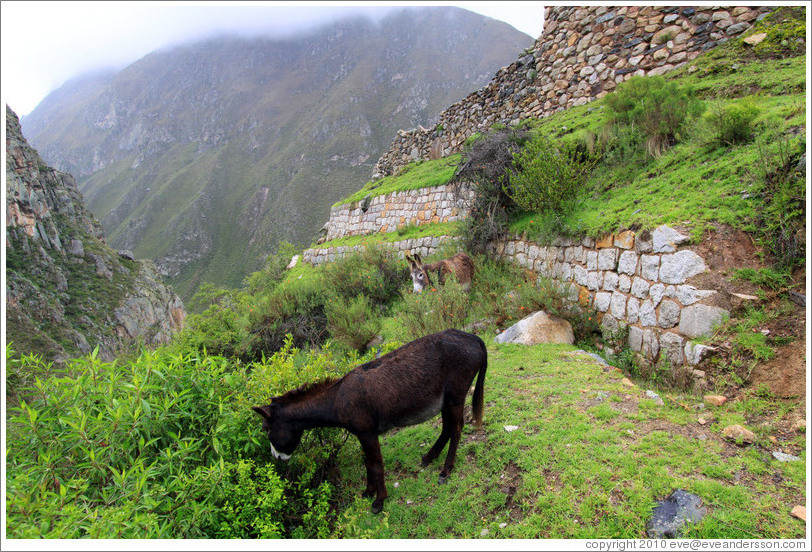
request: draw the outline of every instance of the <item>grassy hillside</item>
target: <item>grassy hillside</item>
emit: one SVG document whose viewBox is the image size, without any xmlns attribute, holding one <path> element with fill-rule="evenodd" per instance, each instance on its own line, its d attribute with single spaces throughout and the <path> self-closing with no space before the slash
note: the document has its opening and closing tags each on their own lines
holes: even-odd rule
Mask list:
<svg viewBox="0 0 812 552">
<path fill-rule="evenodd" d="M 599 161 L 561 209 L 546 209 L 540 212 L 515 207 L 505 229 L 543 243 L 559 235 L 600 237 L 608 233 L 628 228 L 652 229 L 662 224 L 685 227 L 696 241 L 718 223 L 750 232 L 770 248 L 780 249 L 788 244 L 776 243 L 776 234 L 787 230 L 775 219 L 776 211 L 798 209 L 803 202 L 805 184 L 802 171 L 784 191 L 777 191 L 778 181 L 804 165 L 806 114 L 806 59 L 802 42 L 797 42 L 804 32 L 802 8 L 776 12 L 745 35 L 712 50 L 678 70 L 666 75 L 666 82 L 692 94 L 702 109 L 701 115 L 689 118 L 673 139 L 673 144 L 657 155 L 647 155 L 639 129 L 621 126 L 608 101 L 617 96 L 616 92 L 600 100 L 537 120 L 525 121 L 519 129 L 526 129 L 533 140 L 545 136 L 554 147 L 570 147 L 582 152 L 591 149 Z M 337 203 L 357 201 L 364 197 L 449 182 L 460 159 L 412 163 L 397 176 L 367 183 L 360 191 Z M 732 142 L 721 140 L 719 134 L 724 125 L 741 125 L 745 137 Z M 755 48 L 743 42 L 745 38 L 765 31 L 769 37 Z M 368 235 L 367 244 L 393 240 L 388 235 Z M 460 235 L 470 233 L 471 226 L 458 227 Z M 471 146 L 464 152 L 464 160 L 470 160 Z M 478 134 L 468 143 L 489 138 Z M 448 229 L 438 227 L 433 233 L 440 234 Z M 794 251 L 797 258 L 804 258 L 803 251 Z M 803 223 L 802 211 L 795 219 Z M 749 109 L 746 119 L 740 113 Z"/>
<path fill-rule="evenodd" d="M 624 341 L 600 334 L 595 311 L 571 308 L 552 283 L 482 255 L 475 255 L 477 273 L 469 294 L 454 282 L 421 294 L 411 294 L 406 263 L 378 243 L 420 232 L 454 233 L 450 225 L 418 227 L 340 242 L 368 246 L 334 263 L 284 269 L 297 248 L 287 244 L 237 290 L 206 286 L 196 297 L 198 308 L 171 346 L 106 363 L 92 355 L 71 361 L 63 374 L 37 359 L 6 353 L 10 397 L 7 431 L 7 531 L 10 538 L 526 538 L 541 539 L 644 538 L 655 503 L 680 488 L 700 496 L 708 515 L 683 529 L 685 538 L 806 539 L 805 524 L 789 512 L 804 503 L 808 490 L 805 385 L 782 394 L 754 377 L 761 370 L 778 372 L 806 338 L 805 310 L 787 300 L 788 272 L 805 273 L 804 249 L 787 252 L 788 265 L 777 265 L 782 245 L 766 241 L 771 225 L 798 224 L 797 202 L 806 205 L 805 178 L 795 167 L 805 125 L 803 57 L 755 53 L 735 41 L 699 60 L 675 79 L 711 79 L 712 88 L 696 87 L 702 101 L 736 102 L 733 91 L 759 79 L 758 114 L 747 119 L 748 141 L 720 145 L 707 118 L 699 118 L 659 155 L 648 155 L 638 134 L 604 148 L 575 201 L 548 213 L 513 211 L 506 228 L 544 239 L 554 227 L 565 233 L 602 233 L 623 225 L 683 224 L 695 229 L 695 239 L 713 224 L 726 223 L 749 231 L 765 244 L 766 270 L 729 274 L 757 285 L 758 300 L 735 315 L 710 338 L 726 345 L 708 373 L 709 388 L 695 393 L 665 369 L 641 372 Z M 489 354 L 483 431 L 465 426 L 455 469 L 444 486 L 437 483 L 440 462 L 420 468 L 420 455 L 439 433 L 439 419 L 388 433 L 381 440 L 389 497 L 380 516 L 369 513 L 370 501 L 361 497 L 365 473 L 358 440 L 339 430 L 310 430 L 288 464 L 273 460 L 258 418 L 249 408 L 305 383 L 345 374 L 350 369 L 417 337 L 451 327 L 471 329 L 485 340 Z M 577 144 L 575 159 L 590 152 L 584 146 L 603 134 L 607 99 L 530 124 L 528 144 L 542 136 Z M 566 318 L 573 326 L 576 345 L 500 345 L 493 340 L 496 333 L 537 308 Z M 725 427 L 742 424 L 754 434 L 750 442 L 723 437 Z M 781 78 L 749 75 L 752 62 L 768 73 L 786 70 Z M 704 394 L 726 394 L 726 403 L 714 407 Z M 776 451 L 798 457 L 785 463 Z"/>
</svg>

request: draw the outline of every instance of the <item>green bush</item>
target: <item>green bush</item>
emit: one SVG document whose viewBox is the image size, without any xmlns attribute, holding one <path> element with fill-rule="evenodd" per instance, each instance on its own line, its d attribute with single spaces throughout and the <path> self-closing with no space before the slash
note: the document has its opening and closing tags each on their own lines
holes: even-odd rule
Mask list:
<svg viewBox="0 0 812 552">
<path fill-rule="evenodd" d="M 386 306 L 399 296 L 399 289 L 408 278 L 408 272 L 405 261 L 400 260 L 391 250 L 377 244 L 370 245 L 325 265 L 321 269 L 323 285 L 337 295 L 346 299 L 351 299 L 361 294 L 367 297 L 371 305 Z"/>
<path fill-rule="evenodd" d="M 256 358 L 260 355 L 270 353 L 281 349 L 287 337 L 291 336 L 296 347 L 301 348 L 321 345 L 328 337 L 327 324 L 324 306 L 328 293 L 319 278 L 302 278 L 287 282 L 279 286 L 257 306 L 250 317 L 252 334 L 257 338 L 249 358 Z"/>
<path fill-rule="evenodd" d="M 644 77 L 636 76 L 618 86 L 615 92 L 605 97 L 605 103 L 610 109 L 614 122 L 639 127 L 647 139 L 645 146 L 647 153 L 654 157 L 658 157 L 667 149 L 681 140 L 683 131 L 690 120 L 701 115 L 704 110 L 704 104 L 694 94 L 690 87 L 680 87 L 677 83 L 667 81 L 662 77 Z"/>
<path fill-rule="evenodd" d="M 369 300 L 366 295 L 359 295 L 352 299 L 346 299 L 340 296 L 336 296 L 325 304 L 325 311 L 329 330 L 333 338 L 351 349 L 362 352 L 367 344 L 380 332 L 381 326 L 380 317 L 371 311 Z"/>
<path fill-rule="evenodd" d="M 70 378 L 56 375 L 36 378 L 19 407 L 9 407 L 7 430 L 7 533 L 10 538 L 257 538 L 276 536 L 311 538 L 330 536 L 332 483 L 326 478 L 345 437 L 333 428 L 308 432 L 293 459 L 284 465 L 273 462 L 258 418 L 249 408 L 308 381 L 344 374 L 359 358 L 337 356 L 329 349 L 303 354 L 288 340 L 277 354 L 244 368 L 222 357 L 175 353 L 165 349 L 145 353 L 128 363 L 102 362 L 93 355 L 69 362 Z M 25 357 L 15 360 L 7 350 L 6 363 L 26 363 Z"/>
<path fill-rule="evenodd" d="M 505 191 L 520 209 L 529 212 L 566 212 L 576 201 L 591 170 L 599 159 L 599 155 L 589 153 L 572 142 L 555 142 L 538 133 L 516 155 L 513 161 L 509 185 L 505 187 Z"/>
<path fill-rule="evenodd" d="M 470 296 L 457 281 L 455 277 L 451 276 L 446 278 L 445 285 L 425 289 L 422 293 L 409 293 L 405 294 L 397 316 L 402 325 L 404 340 L 409 341 L 450 328 L 463 329 L 470 306 Z"/>
<path fill-rule="evenodd" d="M 746 143 L 752 141 L 754 130 L 753 123 L 760 113 L 760 109 L 756 106 L 751 98 L 747 98 L 729 104 L 717 103 L 713 105 L 706 118 L 714 132 L 714 140 L 717 145 L 724 146 Z"/>
</svg>

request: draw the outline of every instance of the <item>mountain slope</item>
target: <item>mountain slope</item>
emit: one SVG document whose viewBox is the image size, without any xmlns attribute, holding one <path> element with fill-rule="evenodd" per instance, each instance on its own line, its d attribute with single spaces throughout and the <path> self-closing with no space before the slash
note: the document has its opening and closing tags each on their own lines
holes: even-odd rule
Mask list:
<svg viewBox="0 0 812 552">
<path fill-rule="evenodd" d="M 397 130 L 427 123 L 447 106 L 488 81 L 499 67 L 508 63 L 533 39 L 502 23 L 456 8 L 404 9 L 377 23 L 362 19 L 343 20 L 302 38 L 285 40 L 222 38 L 150 54 L 112 77 L 96 78 L 96 84 L 58 90 L 22 122 L 32 141 L 49 162 L 76 175 L 89 205 L 99 216 L 112 244 L 153 260 L 187 299 L 203 282 L 235 286 L 284 240 L 303 246 L 313 240 L 332 203 L 352 191 L 368 178 L 376 161 Z"/>
<path fill-rule="evenodd" d="M 166 343 L 173 332 L 181 327 L 185 316 L 183 304 L 174 291 L 161 282 L 153 262 L 134 260 L 128 252 L 118 253 L 107 246 L 100 225 L 86 207 L 72 176 L 49 168 L 23 137 L 17 116 L 6 107 L 6 213 L 6 296 L 7 300 L 6 337 L 17 354 L 37 353 L 49 361 L 60 361 L 68 357 L 87 353 L 98 346 L 101 358 L 110 358 L 135 338 L 148 343 Z"/>
</svg>

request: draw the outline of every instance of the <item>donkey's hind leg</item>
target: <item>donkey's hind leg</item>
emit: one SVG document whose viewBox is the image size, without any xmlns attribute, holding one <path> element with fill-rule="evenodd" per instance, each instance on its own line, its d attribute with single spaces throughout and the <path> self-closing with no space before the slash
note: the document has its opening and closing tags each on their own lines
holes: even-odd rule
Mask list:
<svg viewBox="0 0 812 552">
<path fill-rule="evenodd" d="M 464 422 L 463 404 L 448 407 L 448 415 L 443 411 L 443 419 L 444 431 L 447 424 L 449 428 L 450 441 L 445 462 L 439 476 L 439 483 L 445 483 L 448 476 L 455 466 L 456 454 Z"/>
</svg>

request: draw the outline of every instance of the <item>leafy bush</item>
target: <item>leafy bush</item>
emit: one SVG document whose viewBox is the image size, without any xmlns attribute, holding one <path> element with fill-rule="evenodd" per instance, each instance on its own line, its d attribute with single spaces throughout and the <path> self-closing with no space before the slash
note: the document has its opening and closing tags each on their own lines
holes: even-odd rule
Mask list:
<svg viewBox="0 0 812 552">
<path fill-rule="evenodd" d="M 446 279 L 444 286 L 428 288 L 421 293 L 409 293 L 405 294 L 397 316 L 402 325 L 406 341 L 410 341 L 429 334 L 452 328 L 460 329 L 464 326 L 470 307 L 470 294 L 464 290 L 455 277 L 451 276 Z"/>
<path fill-rule="evenodd" d="M 757 143 L 760 154 L 759 166 L 763 168 L 756 190 L 764 199 L 756 205 L 756 212 L 750 228 L 767 247 L 774 257 L 774 264 L 779 271 L 791 270 L 804 264 L 806 256 L 805 250 L 806 208 L 807 204 L 806 185 L 806 170 L 804 153 L 805 145 L 803 140 L 796 142 L 795 148 L 787 137 L 782 136 L 772 144 Z M 771 171 L 766 167 L 775 167 Z"/>
<path fill-rule="evenodd" d="M 239 356 L 250 349 L 256 338 L 248 332 L 246 314 L 239 303 L 237 291 L 219 289 L 210 284 L 202 286 L 195 296 L 195 302 L 208 305 L 201 314 L 188 314 L 183 330 L 174 336 L 174 344 L 178 350 L 186 350 L 205 351 L 214 356 Z"/>
<path fill-rule="evenodd" d="M 730 104 L 716 103 L 712 107 L 706 118 L 714 131 L 714 140 L 717 145 L 724 146 L 746 143 L 752 140 L 754 131 L 753 124 L 760 111 L 751 98 L 746 98 Z"/>
<path fill-rule="evenodd" d="M 513 161 L 509 186 L 505 188 L 505 192 L 515 203 L 518 207 L 528 212 L 543 212 L 547 211 L 564 212 L 575 203 L 591 170 L 599 159 L 599 154 L 590 154 L 572 142 L 562 142 L 556 143 L 541 134 L 536 134 L 516 155 Z"/>
<path fill-rule="evenodd" d="M 405 262 L 398 259 L 392 251 L 376 244 L 365 247 L 322 267 L 322 279 L 325 287 L 344 299 L 351 299 L 361 294 L 367 297 L 371 305 L 380 306 L 388 305 L 394 299 L 399 296 L 399 289 L 408 278 L 408 272 Z"/>
<path fill-rule="evenodd" d="M 249 408 L 308 381 L 342 374 L 359 359 L 355 356 L 339 357 L 329 349 L 302 355 L 288 340 L 277 354 L 242 369 L 225 358 L 169 351 L 145 352 L 129 363 L 101 362 L 94 354 L 69 363 L 70 377 L 52 376 L 37 378 L 19 407 L 9 408 L 7 439 L 7 526 L 9 538 L 258 538 L 276 536 L 311 538 L 330 536 L 332 483 L 326 479 L 345 438 L 338 430 L 328 429 L 308 432 L 293 459 L 281 468 L 272 460 L 257 417 Z M 7 350 L 6 362 L 25 372 L 27 359 L 15 359 Z"/>
<path fill-rule="evenodd" d="M 639 127 L 647 139 L 645 146 L 647 153 L 654 157 L 658 157 L 667 149 L 679 141 L 683 130 L 691 119 L 701 115 L 704 110 L 704 105 L 694 94 L 692 89 L 687 87 L 683 88 L 676 83 L 667 81 L 662 77 L 644 77 L 636 76 L 618 86 L 617 90 L 605 98 L 606 105 L 610 108 L 615 122 Z"/>
<path fill-rule="evenodd" d="M 329 330 L 333 338 L 351 349 L 362 352 L 367 344 L 379 333 L 381 326 L 380 317 L 371 311 L 368 297 L 364 295 L 358 295 L 352 299 L 348 299 L 338 296 L 324 304 Z"/>
<path fill-rule="evenodd" d="M 281 349 L 288 335 L 292 337 L 294 345 L 299 348 L 317 346 L 323 343 L 328 337 L 326 316 L 324 310 L 327 293 L 319 278 L 303 278 L 288 282 L 279 286 L 260 304 L 251 318 L 252 332 L 257 338 L 250 358 L 256 358 L 261 354 L 276 351 Z"/>
</svg>

